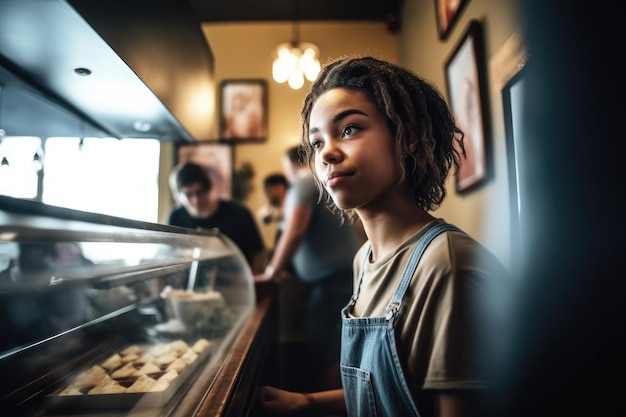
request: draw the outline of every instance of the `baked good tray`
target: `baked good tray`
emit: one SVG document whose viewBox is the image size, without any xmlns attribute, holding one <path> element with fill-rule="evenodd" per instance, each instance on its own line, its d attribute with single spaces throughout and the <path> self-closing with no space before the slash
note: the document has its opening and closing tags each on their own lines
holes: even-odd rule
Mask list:
<svg viewBox="0 0 626 417">
<path fill-rule="evenodd" d="M 70 376 L 68 382 L 59 389 L 46 396 L 45 404 L 47 412 L 71 412 L 93 410 L 128 409 L 139 407 L 163 407 L 189 378 L 212 354 L 215 344 L 207 339 L 201 338 L 192 345 L 188 345 L 180 339 L 173 342 L 150 345 L 132 345 Z M 180 349 L 172 350 L 173 344 L 179 344 Z M 147 383 L 140 387 L 139 382 Z"/>
</svg>

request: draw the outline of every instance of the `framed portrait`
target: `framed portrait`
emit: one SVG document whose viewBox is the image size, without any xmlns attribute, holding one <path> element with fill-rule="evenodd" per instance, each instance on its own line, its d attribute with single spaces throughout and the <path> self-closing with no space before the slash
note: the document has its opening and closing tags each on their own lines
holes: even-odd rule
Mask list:
<svg viewBox="0 0 626 417">
<path fill-rule="evenodd" d="M 501 92 L 502 97 L 506 142 L 509 188 L 512 253 L 519 253 L 523 236 L 521 236 L 522 226 L 524 221 L 522 184 L 524 176 L 522 172 L 523 162 L 523 148 L 522 143 L 525 136 L 523 118 L 523 105 L 525 74 L 525 67 L 521 67 L 517 73 L 504 85 Z"/>
<path fill-rule="evenodd" d="M 199 144 L 181 145 L 177 147 L 177 167 L 187 161 L 193 162 L 205 167 L 212 181 L 212 188 L 211 193 L 213 197 L 223 199 L 232 199 L 232 184 L 233 162 L 234 155 L 233 148 L 230 144 L 218 143 L 197 143 Z M 172 190 L 176 189 L 175 177 L 176 167 L 170 176 L 170 186 Z M 177 195 L 174 198 L 178 204 Z"/>
<path fill-rule="evenodd" d="M 228 141 L 263 142 L 267 136 L 267 82 L 262 79 L 245 79 L 243 80 L 223 80 L 220 86 L 220 140 Z"/>
<path fill-rule="evenodd" d="M 470 0 L 435 0 L 435 8 L 439 38 L 439 39 L 444 40 L 446 39 L 457 21 L 463 9 Z"/>
<path fill-rule="evenodd" d="M 464 133 L 464 144 L 466 155 L 456 176 L 456 192 L 462 193 L 476 187 L 487 179 L 489 170 L 489 156 L 488 151 L 489 127 L 485 71 L 484 51 L 481 21 L 472 20 L 463 36 L 446 62 L 445 66 L 446 80 L 449 102 L 457 123 Z"/>
</svg>

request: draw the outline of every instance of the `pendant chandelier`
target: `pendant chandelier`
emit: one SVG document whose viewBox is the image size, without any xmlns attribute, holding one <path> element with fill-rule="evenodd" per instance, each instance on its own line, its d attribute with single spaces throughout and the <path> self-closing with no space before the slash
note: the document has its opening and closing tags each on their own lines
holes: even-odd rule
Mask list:
<svg viewBox="0 0 626 417">
<path fill-rule="evenodd" d="M 293 21 L 293 32 L 292 41 L 280 44 L 274 49 L 272 70 L 273 78 L 276 82 L 281 83 L 287 82 L 292 89 L 300 89 L 304 84 L 305 78 L 310 81 L 315 80 L 320 71 L 321 67 L 319 59 L 319 50 L 317 46 L 308 42 L 301 42 L 299 38 L 299 25 L 297 21 Z"/>
</svg>

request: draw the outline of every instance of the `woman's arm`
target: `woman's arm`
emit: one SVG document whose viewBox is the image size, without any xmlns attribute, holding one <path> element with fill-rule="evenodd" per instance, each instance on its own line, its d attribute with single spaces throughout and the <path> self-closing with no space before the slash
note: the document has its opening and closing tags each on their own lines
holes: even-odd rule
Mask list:
<svg viewBox="0 0 626 417">
<path fill-rule="evenodd" d="M 464 392 L 443 392 L 435 395 L 435 415 L 438 417 L 472 417 L 481 415 L 477 405 L 477 399 L 473 392 Z"/>
<path fill-rule="evenodd" d="M 314 415 L 323 415 L 327 414 L 340 415 L 346 415 L 346 408 L 342 389 L 305 394 L 303 393 L 292 392 L 269 386 L 265 386 L 261 388 L 259 399 L 264 410 L 280 415 L 287 415 L 296 412 L 310 411 Z"/>
</svg>

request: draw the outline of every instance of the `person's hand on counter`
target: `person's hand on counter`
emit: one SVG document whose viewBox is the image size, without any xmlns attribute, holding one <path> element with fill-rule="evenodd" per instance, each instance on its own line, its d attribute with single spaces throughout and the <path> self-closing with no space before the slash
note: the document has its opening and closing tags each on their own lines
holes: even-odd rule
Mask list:
<svg viewBox="0 0 626 417">
<path fill-rule="evenodd" d="M 283 278 L 289 276 L 289 272 L 283 270 L 277 271 L 269 264 L 265 269 L 263 273 L 257 274 L 253 276 L 255 282 L 261 282 L 278 281 Z"/>
</svg>

